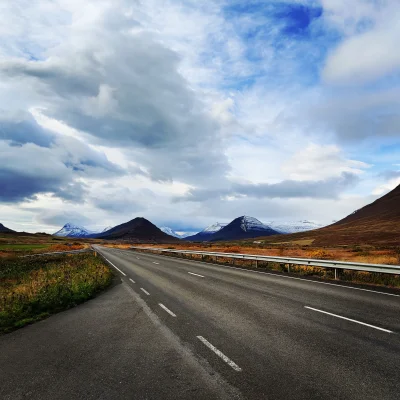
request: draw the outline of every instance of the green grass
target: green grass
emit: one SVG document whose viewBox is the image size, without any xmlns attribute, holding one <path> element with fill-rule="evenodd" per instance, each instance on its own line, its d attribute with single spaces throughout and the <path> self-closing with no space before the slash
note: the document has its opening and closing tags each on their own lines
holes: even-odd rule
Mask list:
<svg viewBox="0 0 400 400">
<path fill-rule="evenodd" d="M 90 298 L 110 284 L 112 279 L 112 272 L 102 259 L 89 253 L 82 254 L 49 256 L 26 258 L 0 258 L 0 332 L 7 332 L 43 318 L 49 315 L 77 305 Z"/>
<path fill-rule="evenodd" d="M 0 244 L 0 250 L 13 251 L 26 251 L 38 249 L 42 249 L 51 246 L 47 244 Z"/>
</svg>

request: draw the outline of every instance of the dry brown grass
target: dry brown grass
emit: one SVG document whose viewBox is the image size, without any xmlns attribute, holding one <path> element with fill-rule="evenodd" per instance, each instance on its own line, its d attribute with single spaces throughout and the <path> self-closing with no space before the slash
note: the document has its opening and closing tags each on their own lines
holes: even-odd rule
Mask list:
<svg viewBox="0 0 400 400">
<path fill-rule="evenodd" d="M 382 249 L 376 249 L 370 246 L 366 247 L 347 248 L 339 247 L 325 247 L 325 248 L 305 246 L 274 246 L 266 245 L 261 247 L 252 245 L 253 246 L 228 245 L 221 243 L 180 243 L 173 246 L 176 249 L 223 252 L 264 255 L 275 256 L 304 258 L 329 259 L 341 261 L 360 262 L 379 264 L 400 265 L 400 253 L 396 248 Z M 161 244 L 157 245 L 153 244 L 149 245 L 144 244 L 140 247 L 156 247 L 167 248 L 171 246 Z M 129 247 L 132 245 L 112 245 L 116 247 L 125 248 Z"/>
</svg>

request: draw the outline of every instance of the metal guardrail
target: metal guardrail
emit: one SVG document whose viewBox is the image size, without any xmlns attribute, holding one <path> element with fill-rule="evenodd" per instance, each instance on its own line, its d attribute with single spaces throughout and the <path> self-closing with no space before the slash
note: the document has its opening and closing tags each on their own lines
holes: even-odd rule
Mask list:
<svg viewBox="0 0 400 400">
<path fill-rule="evenodd" d="M 188 254 L 217 257 L 221 257 L 246 260 L 254 260 L 257 268 L 258 261 L 271 262 L 290 265 L 312 266 L 335 269 L 335 278 L 337 278 L 337 269 L 384 273 L 393 274 L 400 274 L 400 265 L 371 264 L 365 263 L 359 263 L 342 261 L 326 260 L 302 258 L 294 258 L 274 256 L 267 256 L 235 253 L 213 252 L 186 250 L 178 250 L 161 248 L 132 246 L 131 248 L 137 250 L 143 250 L 168 253 Z"/>
</svg>

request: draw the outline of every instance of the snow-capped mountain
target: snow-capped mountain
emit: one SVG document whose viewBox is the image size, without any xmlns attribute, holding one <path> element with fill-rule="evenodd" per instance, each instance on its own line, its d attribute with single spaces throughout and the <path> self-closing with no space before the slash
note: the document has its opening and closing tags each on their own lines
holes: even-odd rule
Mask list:
<svg viewBox="0 0 400 400">
<path fill-rule="evenodd" d="M 310 221 L 304 220 L 302 221 L 277 222 L 273 221 L 267 223 L 269 226 L 280 233 L 286 234 L 291 233 L 303 232 L 323 227 L 324 226 Z"/>
<path fill-rule="evenodd" d="M 100 233 L 106 232 L 107 231 L 113 228 L 113 226 L 107 226 L 107 227 L 103 229 Z"/>
<path fill-rule="evenodd" d="M 56 236 L 69 237 L 83 237 L 97 233 L 92 231 L 91 231 L 83 227 L 75 225 L 71 223 L 66 223 L 60 230 L 53 234 Z"/>
<path fill-rule="evenodd" d="M 235 240 L 242 239 L 279 234 L 280 233 L 273 229 L 269 226 L 264 224 L 256 218 L 247 216 L 242 216 L 235 219 L 230 223 L 212 235 L 208 240 L 212 241 Z"/>
<path fill-rule="evenodd" d="M 165 227 L 166 226 L 158 228 L 165 233 L 171 236 L 178 238 L 182 238 L 182 236 L 173 230 L 169 227 Z"/>
<path fill-rule="evenodd" d="M 195 241 L 207 241 L 212 235 L 220 230 L 228 224 L 224 223 L 221 223 L 217 222 L 207 227 L 200 232 L 194 235 L 186 236 L 185 238 L 186 240 Z"/>
</svg>

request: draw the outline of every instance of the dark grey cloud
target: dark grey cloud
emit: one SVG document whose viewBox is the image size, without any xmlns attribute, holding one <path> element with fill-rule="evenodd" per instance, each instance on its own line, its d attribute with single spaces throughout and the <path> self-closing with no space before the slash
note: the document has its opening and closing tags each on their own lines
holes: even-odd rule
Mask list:
<svg viewBox="0 0 400 400">
<path fill-rule="evenodd" d="M 30 113 L 21 110 L 13 112 L 10 111 L 0 110 L 0 140 L 6 140 L 15 145 L 22 145 L 28 143 L 33 143 L 42 147 L 50 147 L 50 146 L 54 139 L 54 135 L 39 125 Z"/>
<path fill-rule="evenodd" d="M 36 123 L 32 116 L 26 113 L 11 114 L 7 118 L 0 119 L 0 127 L 4 127 L 4 138 L 0 137 L 0 152 L 1 156 L 0 171 L 0 202 L 7 203 L 20 202 L 26 200 L 34 200 L 38 194 L 49 193 L 68 201 L 75 202 L 81 201 L 86 193 L 84 186 L 80 181 L 81 178 L 90 178 L 120 176 L 125 173 L 121 168 L 110 162 L 103 153 L 96 151 L 77 139 L 51 134 Z"/>
<path fill-rule="evenodd" d="M 215 198 L 237 197 L 270 198 L 283 198 L 287 199 L 294 198 L 319 198 L 324 199 L 337 198 L 341 192 L 358 181 L 358 175 L 343 172 L 341 176 L 324 180 L 314 181 L 301 181 L 287 180 L 277 183 L 272 184 L 264 183 L 260 184 L 246 183 L 233 183 L 225 188 L 213 189 L 191 189 L 185 196 L 176 198 L 177 201 L 193 201 L 200 202 Z"/>
<path fill-rule="evenodd" d="M 86 185 L 81 182 L 73 182 L 58 188 L 53 192 L 53 196 L 72 203 L 79 203 L 84 202 L 88 195 L 89 191 Z"/>
<path fill-rule="evenodd" d="M 40 105 L 47 116 L 64 122 L 70 126 L 91 135 L 91 142 L 111 146 L 134 149 L 135 160 L 148 170 L 151 178 L 158 180 L 180 179 L 191 180 L 207 179 L 211 176 L 224 175 L 229 168 L 219 136 L 219 126 L 207 111 L 205 106 L 179 72 L 179 56 L 156 41 L 152 35 L 145 33 L 132 33 L 132 28 L 137 27 L 139 22 L 127 17 L 123 19 L 120 12 L 116 18 L 111 10 L 106 19 L 98 22 L 97 27 L 80 38 L 81 46 L 64 44 L 54 57 L 49 57 L 46 61 L 9 60 L 0 63 L 0 75 L 9 81 L 23 81 L 36 92 L 40 94 Z M 120 20 L 120 24 L 109 22 Z"/>
</svg>

